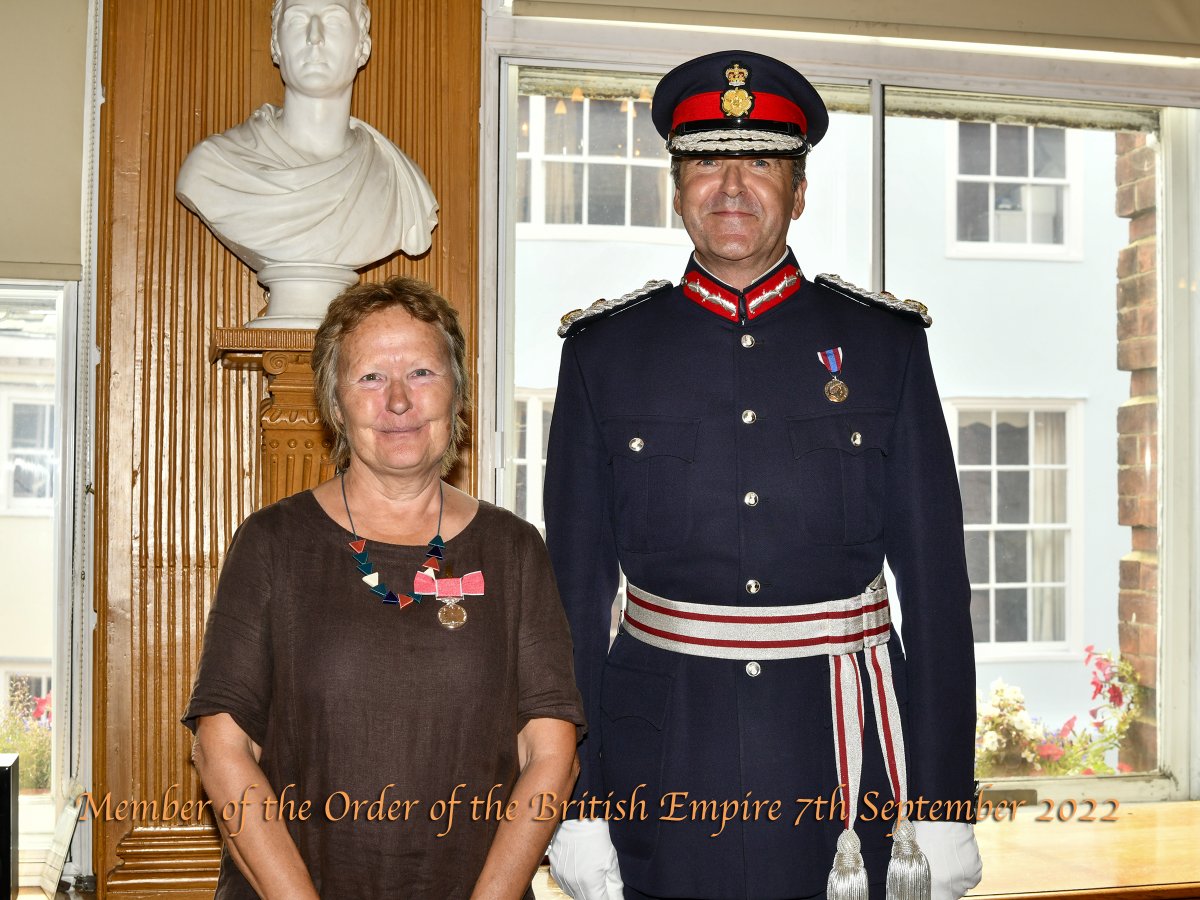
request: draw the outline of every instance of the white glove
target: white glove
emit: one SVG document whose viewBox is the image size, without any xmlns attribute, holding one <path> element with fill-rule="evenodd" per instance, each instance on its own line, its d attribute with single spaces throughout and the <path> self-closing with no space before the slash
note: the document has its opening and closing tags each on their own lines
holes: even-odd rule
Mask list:
<svg viewBox="0 0 1200 900">
<path fill-rule="evenodd" d="M 982 863 L 972 825 L 968 823 L 948 821 L 913 821 L 918 844 L 929 862 L 932 884 L 931 900 L 958 900 L 969 890 L 977 886 L 982 877 Z"/>
<path fill-rule="evenodd" d="M 574 819 L 562 821 L 555 833 L 549 849 L 551 875 L 565 893 L 574 900 L 623 900 L 623 885 L 615 849 L 609 836 L 608 822 L 603 819 Z"/>
</svg>

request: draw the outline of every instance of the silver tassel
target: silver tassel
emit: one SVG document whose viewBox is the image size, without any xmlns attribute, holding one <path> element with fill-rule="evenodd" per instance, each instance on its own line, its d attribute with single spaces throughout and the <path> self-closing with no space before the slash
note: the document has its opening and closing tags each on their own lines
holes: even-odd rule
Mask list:
<svg viewBox="0 0 1200 900">
<path fill-rule="evenodd" d="M 886 888 L 886 900 L 929 900 L 931 893 L 931 877 L 928 861 L 917 844 L 915 828 L 909 820 L 900 820 L 893 830 L 893 845 L 887 873 Z"/>
<path fill-rule="evenodd" d="M 869 896 L 868 880 L 861 852 L 860 840 L 852 829 L 844 829 L 838 839 L 835 860 L 828 880 L 826 896 L 827 900 L 868 900 Z"/>
</svg>

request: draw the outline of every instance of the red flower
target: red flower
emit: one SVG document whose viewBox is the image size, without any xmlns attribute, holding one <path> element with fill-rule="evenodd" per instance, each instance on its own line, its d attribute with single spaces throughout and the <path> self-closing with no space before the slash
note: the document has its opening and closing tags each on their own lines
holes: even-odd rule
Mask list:
<svg viewBox="0 0 1200 900">
<path fill-rule="evenodd" d="M 1120 761 L 1117 766 L 1118 771 L 1122 773 L 1128 773 L 1132 771 L 1132 767 L 1126 763 Z"/>
<path fill-rule="evenodd" d="M 1094 645 L 1090 644 L 1084 647 L 1086 652 L 1085 665 L 1089 665 L 1091 661 L 1096 654 L 1094 649 Z"/>
<path fill-rule="evenodd" d="M 36 720 L 41 719 L 43 715 L 50 716 L 52 712 L 52 693 L 49 693 L 43 697 L 35 698 L 35 705 L 32 717 Z"/>
<path fill-rule="evenodd" d="M 1100 707 L 1095 707 L 1089 710 L 1089 716 L 1094 720 L 1097 718 Z"/>
<path fill-rule="evenodd" d="M 1111 705 L 1115 707 L 1120 707 L 1123 703 L 1123 694 L 1119 686 L 1115 684 L 1109 686 L 1108 691 L 1108 698 Z"/>
<path fill-rule="evenodd" d="M 1095 771 L 1091 767 L 1085 768 L 1081 770 L 1080 774 L 1085 775 L 1096 775 Z"/>
<path fill-rule="evenodd" d="M 1046 742 L 1038 746 L 1037 751 L 1038 755 L 1051 761 L 1056 761 L 1062 757 L 1064 753 L 1063 749 L 1059 746 L 1050 742 Z"/>
<path fill-rule="evenodd" d="M 1096 670 L 1106 679 L 1110 676 L 1112 665 L 1110 661 L 1103 657 L 1097 657 L 1094 665 Z"/>
<path fill-rule="evenodd" d="M 1059 735 L 1060 739 L 1065 740 L 1071 733 L 1074 729 L 1077 718 L 1076 716 L 1072 716 L 1063 726 L 1060 730 Z"/>
</svg>

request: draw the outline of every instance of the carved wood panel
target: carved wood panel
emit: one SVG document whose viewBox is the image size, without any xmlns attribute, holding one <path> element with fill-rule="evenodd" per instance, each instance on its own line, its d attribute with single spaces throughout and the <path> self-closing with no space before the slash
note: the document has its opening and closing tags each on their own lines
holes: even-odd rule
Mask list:
<svg viewBox="0 0 1200 900">
<path fill-rule="evenodd" d="M 203 137 L 238 123 L 263 102 L 280 102 L 283 90 L 269 56 L 269 0 L 106 0 L 100 222 L 96 568 L 96 713 L 94 731 L 94 797 L 160 801 L 169 788 L 185 800 L 200 796 L 190 759 L 190 734 L 177 723 L 190 689 L 206 616 L 224 551 L 236 525 L 259 504 L 270 483 L 260 459 L 259 408 L 266 395 L 266 377 L 257 366 L 214 366 L 209 350 L 217 329 L 239 327 L 266 305 L 252 274 L 173 198 L 174 177 L 187 151 Z M 355 89 L 353 112 L 389 136 L 423 168 L 442 207 L 431 250 L 420 259 L 394 258 L 366 273 L 367 279 L 402 273 L 430 280 L 457 306 L 471 346 L 475 340 L 480 9 L 477 0 L 377 0 L 372 4 L 374 52 Z M 216 842 L 212 828 L 163 818 L 159 815 L 95 821 L 99 895 L 154 896 L 166 890 L 211 897 Z M 273 377 L 289 389 L 289 367 L 299 362 L 281 350 Z M 474 481 L 469 452 L 457 481 L 470 490 Z"/>
</svg>

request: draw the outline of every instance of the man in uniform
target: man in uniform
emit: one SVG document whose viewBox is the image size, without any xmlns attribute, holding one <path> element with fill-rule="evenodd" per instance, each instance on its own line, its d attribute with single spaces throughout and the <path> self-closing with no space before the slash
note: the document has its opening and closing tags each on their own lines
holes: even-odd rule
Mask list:
<svg viewBox="0 0 1200 900">
<path fill-rule="evenodd" d="M 574 636 L 576 673 L 589 717 L 573 814 L 554 839 L 551 870 L 573 897 L 674 898 L 846 898 L 871 896 L 917 896 L 932 871 L 934 897 L 959 897 L 980 878 L 970 814 L 973 795 L 974 663 L 960 500 L 953 457 L 928 356 L 923 305 L 857 289 L 833 276 L 806 277 L 786 243 L 788 224 L 805 210 L 805 158 L 829 126 L 824 102 L 805 78 L 786 64 L 752 52 L 732 51 L 693 59 L 665 75 L 654 96 L 653 118 L 673 157 L 674 203 L 696 248 L 678 285 L 663 282 L 563 317 L 564 344 L 544 488 L 547 540 Z M 629 581 L 622 626 L 609 650 L 610 608 L 620 569 Z M 882 570 L 886 559 L 895 577 L 903 634 L 892 632 Z"/>
</svg>

